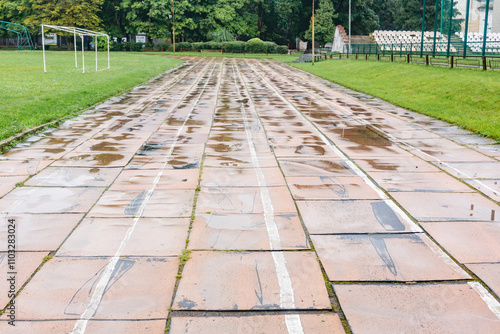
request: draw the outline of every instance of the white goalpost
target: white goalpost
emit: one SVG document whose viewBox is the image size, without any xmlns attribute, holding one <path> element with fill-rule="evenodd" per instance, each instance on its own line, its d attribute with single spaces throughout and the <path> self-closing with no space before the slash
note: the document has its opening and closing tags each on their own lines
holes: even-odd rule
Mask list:
<svg viewBox="0 0 500 334">
<path fill-rule="evenodd" d="M 94 37 L 95 61 L 95 68 L 98 72 L 97 54 L 98 50 L 97 44 L 97 40 L 98 36 L 107 38 L 107 46 L 108 70 L 110 67 L 110 60 L 109 35 L 105 34 L 106 33 L 97 32 L 81 28 L 60 26 L 56 26 L 52 25 L 43 24 L 41 25 L 42 31 L 42 44 L 43 54 L 44 72 L 47 72 L 46 67 L 45 44 L 45 28 L 63 31 L 74 35 L 75 68 L 78 68 L 77 45 L 77 35 L 81 37 L 82 43 L 82 73 L 85 73 L 85 65 L 84 42 L 84 36 L 90 36 Z"/>
</svg>

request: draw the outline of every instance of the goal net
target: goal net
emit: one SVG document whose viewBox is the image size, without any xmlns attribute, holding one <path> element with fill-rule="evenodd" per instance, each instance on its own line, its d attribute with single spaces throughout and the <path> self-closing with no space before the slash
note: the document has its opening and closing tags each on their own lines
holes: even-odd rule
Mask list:
<svg viewBox="0 0 500 334">
<path fill-rule="evenodd" d="M 85 58 L 84 37 L 89 36 L 94 38 L 95 60 L 95 70 L 98 71 L 98 37 L 106 38 L 107 42 L 107 68 L 110 68 L 109 41 L 109 35 L 99 32 L 89 30 L 81 28 L 61 26 L 42 24 L 42 44 L 43 54 L 44 72 L 47 72 L 46 66 L 45 43 L 45 29 L 62 31 L 68 33 L 73 34 L 74 39 L 75 67 L 78 68 L 77 43 L 77 36 L 81 37 L 81 49 L 82 69 L 82 73 L 85 73 Z"/>
</svg>

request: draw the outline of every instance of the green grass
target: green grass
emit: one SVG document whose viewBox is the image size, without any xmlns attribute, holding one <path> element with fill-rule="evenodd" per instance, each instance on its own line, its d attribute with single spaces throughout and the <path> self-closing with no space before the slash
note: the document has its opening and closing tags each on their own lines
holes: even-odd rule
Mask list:
<svg viewBox="0 0 500 334">
<path fill-rule="evenodd" d="M 0 140 L 4 139 L 28 129 L 57 119 L 74 116 L 90 106 L 127 91 L 135 86 L 146 82 L 151 78 L 181 63 L 179 60 L 162 57 L 154 57 L 139 53 L 111 53 L 111 66 L 109 70 L 95 72 L 95 58 L 94 53 L 90 52 L 85 56 L 86 66 L 86 73 L 81 73 L 81 55 L 78 60 L 80 68 L 76 70 L 74 62 L 74 52 L 47 52 L 47 73 L 43 72 L 42 52 L 38 51 L 34 52 L 0 51 L 0 92 L 1 96 L 0 111 Z M 108 60 L 103 52 L 98 59 L 100 69 L 106 69 Z"/>
<path fill-rule="evenodd" d="M 202 53 L 194 51 L 190 52 L 177 52 L 176 53 L 170 52 L 150 52 L 149 54 L 161 55 L 168 56 L 186 56 L 209 57 L 219 57 L 236 58 L 259 59 L 272 59 L 287 63 L 289 63 L 296 59 L 300 57 L 300 54 L 291 55 L 285 54 L 255 54 L 249 53 L 245 54 L 241 53 L 225 53 L 221 54 L 220 52 L 206 52 Z"/>
<path fill-rule="evenodd" d="M 449 122 L 456 124 L 464 128 L 500 141 L 500 71 L 486 71 L 456 68 L 452 69 L 440 67 L 426 67 L 422 65 L 353 60 L 329 60 L 318 62 L 312 67 L 311 63 L 292 64 L 296 67 L 346 87 L 378 97 L 402 107 Z"/>
</svg>

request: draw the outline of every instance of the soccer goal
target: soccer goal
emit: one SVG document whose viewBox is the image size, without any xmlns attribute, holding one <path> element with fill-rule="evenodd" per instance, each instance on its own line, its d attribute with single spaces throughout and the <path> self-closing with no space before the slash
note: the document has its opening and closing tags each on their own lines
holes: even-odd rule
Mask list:
<svg viewBox="0 0 500 334">
<path fill-rule="evenodd" d="M 74 37 L 75 67 L 78 68 L 77 43 L 77 36 L 81 36 L 82 54 L 82 73 L 85 73 L 85 63 L 84 40 L 84 36 L 89 36 L 94 38 L 95 60 L 95 70 L 98 71 L 98 53 L 97 41 L 98 37 L 106 37 L 107 41 L 107 54 L 108 64 L 107 68 L 110 69 L 109 39 L 109 35 L 102 33 L 80 28 L 73 27 L 57 26 L 52 25 L 42 24 L 42 44 L 43 54 L 44 72 L 47 72 L 46 66 L 45 45 L 45 28 L 56 30 L 63 31 L 67 33 L 72 33 Z"/>
</svg>

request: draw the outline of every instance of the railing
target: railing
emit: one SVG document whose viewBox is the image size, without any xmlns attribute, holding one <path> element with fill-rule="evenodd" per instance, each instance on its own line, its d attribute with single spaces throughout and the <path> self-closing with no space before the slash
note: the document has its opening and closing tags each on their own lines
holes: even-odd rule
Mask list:
<svg viewBox="0 0 500 334">
<path fill-rule="evenodd" d="M 427 66 L 443 66 L 452 68 L 456 67 L 477 68 L 484 70 L 490 69 L 493 70 L 500 70 L 500 56 L 465 56 L 467 57 L 451 55 L 450 57 L 437 55 L 435 56 L 428 54 L 421 56 L 418 54 L 413 54 L 409 53 L 403 54 L 398 53 L 384 54 L 380 53 L 376 54 L 371 54 L 367 53 L 363 54 L 357 54 L 340 53 L 338 54 L 328 55 L 328 58 L 337 59 L 350 59 L 370 61 L 379 61 L 409 63 L 426 65 Z"/>
<path fill-rule="evenodd" d="M 351 52 L 349 52 L 349 45 L 344 45 L 344 53 L 359 54 L 380 54 L 385 55 L 396 54 L 403 55 L 408 53 L 413 54 L 421 54 L 421 42 L 416 43 L 405 43 L 383 44 L 355 44 L 351 45 Z M 448 42 L 437 42 L 436 44 L 427 42 L 423 44 L 423 54 L 455 56 L 463 56 L 463 43 L 453 42 L 448 45 Z M 467 55 L 482 55 L 483 42 L 467 42 Z M 500 41 L 487 41 L 485 49 L 489 55 L 500 54 Z M 479 51 L 473 52 L 474 49 Z"/>
</svg>

